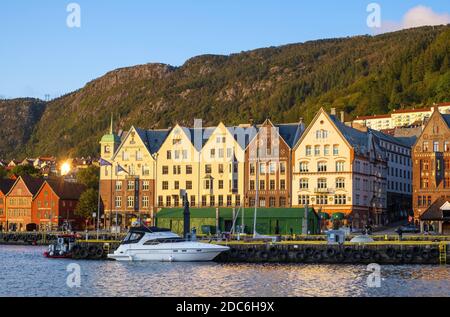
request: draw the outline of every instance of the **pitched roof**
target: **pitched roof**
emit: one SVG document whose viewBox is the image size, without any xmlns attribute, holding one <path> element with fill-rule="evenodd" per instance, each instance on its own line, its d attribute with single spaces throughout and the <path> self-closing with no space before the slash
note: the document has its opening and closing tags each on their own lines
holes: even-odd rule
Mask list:
<svg viewBox="0 0 450 317">
<path fill-rule="evenodd" d="M 157 130 L 145 130 L 137 128 L 135 128 L 136 131 L 146 147 L 151 154 L 158 152 L 158 151 L 166 139 L 170 131 L 169 129 Z"/>
<path fill-rule="evenodd" d="M 363 149 L 367 149 L 368 145 L 368 132 L 363 132 L 359 130 L 348 126 L 343 123 L 334 115 L 329 115 L 330 118 L 348 142 L 355 150 L 360 151 Z"/>
<path fill-rule="evenodd" d="M 396 137 L 389 134 L 384 133 L 380 131 L 373 130 L 369 130 L 379 138 L 385 141 L 406 147 L 412 147 L 418 138 L 414 136 L 410 137 Z"/>
<path fill-rule="evenodd" d="M 279 124 L 275 125 L 279 130 L 280 135 L 288 145 L 291 149 L 293 148 L 301 137 L 303 133 L 305 130 L 305 126 L 301 123 L 297 123 L 295 124 Z"/>
<path fill-rule="evenodd" d="M 30 192 L 33 196 L 37 193 L 42 185 L 45 181 L 43 178 L 34 178 L 30 176 L 25 176 L 27 175 L 19 177 L 21 178 L 24 182 L 26 186 Z"/>
<path fill-rule="evenodd" d="M 450 220 L 450 216 L 449 215 L 445 215 L 441 207 L 445 205 L 445 204 L 449 202 L 449 200 L 445 199 L 441 197 L 442 198 L 438 198 L 420 217 L 420 220 L 425 221 L 435 221 Z"/>
<path fill-rule="evenodd" d="M 450 128 L 450 114 L 442 114 L 442 116 L 448 127 Z"/>
<path fill-rule="evenodd" d="M 15 180 L 9 179 L 4 179 L 0 180 L 0 190 L 3 194 L 7 194 L 11 189 L 14 184 L 15 184 Z"/>
<path fill-rule="evenodd" d="M 53 180 L 47 180 L 46 182 L 52 189 L 59 198 L 63 200 L 78 200 L 81 195 L 86 189 L 86 187 L 82 184 L 66 182 L 62 179 L 55 179 Z"/>
</svg>

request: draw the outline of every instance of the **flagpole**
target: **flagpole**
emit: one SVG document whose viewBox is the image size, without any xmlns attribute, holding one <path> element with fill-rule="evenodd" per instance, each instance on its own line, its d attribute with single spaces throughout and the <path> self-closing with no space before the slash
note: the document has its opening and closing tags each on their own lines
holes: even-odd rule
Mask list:
<svg viewBox="0 0 450 317">
<path fill-rule="evenodd" d="M 98 197 L 98 203 L 97 218 L 96 232 L 97 236 L 97 241 L 99 238 L 99 234 L 100 216 L 101 200 L 100 196 L 101 180 L 101 163 L 100 165 L 100 171 L 99 180 Z"/>
</svg>

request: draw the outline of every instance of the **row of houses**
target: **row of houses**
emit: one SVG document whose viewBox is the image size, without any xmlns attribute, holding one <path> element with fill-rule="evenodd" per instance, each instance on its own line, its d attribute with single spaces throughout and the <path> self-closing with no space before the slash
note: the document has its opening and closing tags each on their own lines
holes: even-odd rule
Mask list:
<svg viewBox="0 0 450 317">
<path fill-rule="evenodd" d="M 101 139 L 101 156 L 105 163 L 101 168 L 100 194 L 104 212 L 119 214 L 121 224 L 127 225 L 131 219 L 139 215 L 153 219 L 158 212 L 183 206 L 179 191 L 186 190 L 191 208 L 230 208 L 251 207 L 278 209 L 310 207 L 326 218 L 340 219 L 358 229 L 368 224 L 381 225 L 412 215 L 412 147 L 417 137 L 397 137 L 367 128 L 355 129 L 339 120 L 334 109 L 329 114 L 322 108 L 307 128 L 301 119 L 293 124 L 277 124 L 268 119 L 262 124 L 244 124 L 227 128 L 222 122 L 216 127 L 204 127 L 197 120 L 191 128 L 178 125 L 172 128 L 159 130 L 143 130 L 133 126 L 121 139 L 114 133 L 111 125 L 110 132 Z"/>
<path fill-rule="evenodd" d="M 80 196 L 85 189 L 83 185 L 72 183 L 68 183 L 61 179 L 53 179 L 33 178 L 29 176 L 23 176 L 14 180 L 6 179 L 0 180 L 0 231 L 32 231 L 37 230 L 46 231 L 60 229 L 64 226 L 68 229 L 81 229 L 85 222 L 82 218 L 75 215 L 75 210 Z"/>
</svg>

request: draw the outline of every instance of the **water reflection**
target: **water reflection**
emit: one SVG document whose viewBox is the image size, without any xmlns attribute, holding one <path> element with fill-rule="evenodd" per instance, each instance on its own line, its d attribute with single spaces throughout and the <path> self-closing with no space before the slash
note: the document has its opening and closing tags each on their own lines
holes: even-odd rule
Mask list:
<svg viewBox="0 0 450 317">
<path fill-rule="evenodd" d="M 196 296 L 234 296 L 238 297 L 255 296 L 273 296 L 277 297 L 296 296 L 336 296 L 340 297 L 375 296 L 450 296 L 450 267 L 406 265 L 402 266 L 383 266 L 381 272 L 383 280 L 380 288 L 370 288 L 365 284 L 369 273 L 364 265 L 284 265 L 280 264 L 260 265 L 249 264 L 183 263 L 124 263 L 104 261 L 76 261 L 81 267 L 81 288 L 70 289 L 66 284 L 68 260 L 48 260 L 42 257 L 43 248 L 0 246 L 0 262 L 2 269 L 0 276 L 0 296 Z"/>
</svg>

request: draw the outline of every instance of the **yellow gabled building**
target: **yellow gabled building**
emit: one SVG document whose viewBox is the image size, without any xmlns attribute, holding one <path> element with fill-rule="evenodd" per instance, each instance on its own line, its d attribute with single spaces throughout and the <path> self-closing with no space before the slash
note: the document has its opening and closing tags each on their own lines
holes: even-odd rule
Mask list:
<svg viewBox="0 0 450 317">
<path fill-rule="evenodd" d="M 240 137 L 244 129 L 232 127 L 227 127 L 221 122 L 217 127 L 204 129 L 204 137 L 205 143 L 201 150 L 200 175 L 200 194 L 198 198 L 200 207 L 232 207 L 239 206 L 243 203 L 244 191 L 244 175 L 245 145 L 245 138 Z"/>
</svg>

